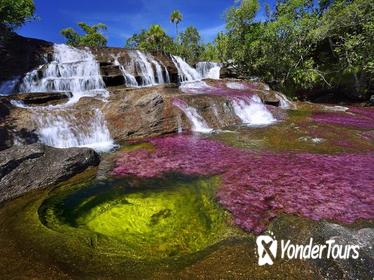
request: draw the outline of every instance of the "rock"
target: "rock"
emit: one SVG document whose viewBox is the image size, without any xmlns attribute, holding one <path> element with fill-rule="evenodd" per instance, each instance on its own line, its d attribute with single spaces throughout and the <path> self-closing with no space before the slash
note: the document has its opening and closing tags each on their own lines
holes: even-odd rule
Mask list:
<svg viewBox="0 0 374 280">
<path fill-rule="evenodd" d="M 237 79 L 239 78 L 239 74 L 237 73 L 236 69 L 231 66 L 226 64 L 227 65 L 223 65 L 220 70 L 220 78 L 223 79 L 230 78 Z"/>
<path fill-rule="evenodd" d="M 68 179 L 73 176 L 83 171 L 90 166 L 97 166 L 100 161 L 99 155 L 93 150 L 86 148 L 78 148 L 60 149 L 54 148 L 40 144 L 33 144 L 25 146 L 16 146 L 0 152 L 0 202 L 19 196 L 34 189 L 38 189 L 53 185 Z"/>
<path fill-rule="evenodd" d="M 11 103 L 10 105 L 9 101 L 4 98 L 3 98 L 1 99 L 0 100 L 0 120 L 4 119 L 5 117 L 9 115 L 10 111 Z"/>
<path fill-rule="evenodd" d="M 369 100 L 369 104 L 370 106 L 374 106 L 374 95 L 372 95 Z"/>
<path fill-rule="evenodd" d="M 152 111 L 156 106 L 164 102 L 163 97 L 158 93 L 151 93 L 140 98 L 135 104 L 135 106 L 142 107 L 148 107 L 148 111 Z"/>
<path fill-rule="evenodd" d="M 11 136 L 8 131 L 7 128 L 3 127 L 0 127 L 0 151 L 8 148 L 11 147 L 13 141 Z"/>
<path fill-rule="evenodd" d="M 42 92 L 38 93 L 35 92 L 31 93 L 21 93 L 16 95 L 12 95 L 11 98 L 17 100 L 21 101 L 27 105 L 54 105 L 68 101 L 68 99 L 72 97 L 72 93 L 70 92 L 54 92 L 48 93 Z"/>
<path fill-rule="evenodd" d="M 107 87 L 125 85 L 125 78 L 124 78 L 119 66 L 103 62 L 102 62 L 100 67 L 102 76 L 105 83 Z"/>
<path fill-rule="evenodd" d="M 48 53 L 52 51 L 53 43 L 48 42 L 41 40 L 26 38 L 13 33 L 12 33 L 8 39 L 2 44 L 0 44 L 0 55 L 1 59 L 0 68 L 0 82 L 11 80 L 15 77 L 21 76 L 42 64 L 46 62 L 48 58 Z"/>
<path fill-rule="evenodd" d="M 335 259 L 331 257 L 328 259 L 324 258 L 314 260 L 323 275 L 329 279 L 371 279 L 374 272 L 374 265 L 373 260 L 374 256 L 374 252 L 372 247 L 374 243 L 374 229 L 371 227 L 361 227 L 357 229 L 353 229 L 336 224 L 325 222 L 318 228 L 318 231 L 315 235 L 316 242 L 322 244 L 326 242 L 326 240 L 333 240 L 335 241 L 334 245 L 346 246 L 353 245 L 359 246 L 359 259 L 353 259 L 352 256 L 348 259 L 340 258 Z"/>
</svg>

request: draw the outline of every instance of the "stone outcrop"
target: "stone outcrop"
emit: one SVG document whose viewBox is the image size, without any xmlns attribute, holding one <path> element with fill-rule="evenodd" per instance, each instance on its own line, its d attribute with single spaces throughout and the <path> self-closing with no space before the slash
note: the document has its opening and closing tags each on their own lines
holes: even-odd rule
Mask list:
<svg viewBox="0 0 374 280">
<path fill-rule="evenodd" d="M 14 95 L 11 96 L 11 99 L 14 100 L 22 101 L 24 104 L 29 105 L 56 105 L 58 104 L 67 102 L 70 97 L 72 97 L 72 93 L 70 92 L 54 92 L 48 93 L 42 92 L 38 93 L 32 92 L 34 93 L 21 93 Z"/>
<path fill-rule="evenodd" d="M 109 129 L 113 138 L 120 142 L 126 140 L 132 140 L 160 135 L 170 133 L 177 131 L 176 110 L 172 104 L 171 99 L 174 94 L 169 93 L 169 89 L 162 86 L 128 90 L 121 88 L 116 88 L 110 89 L 112 93 L 110 97 L 109 102 L 102 107 Z"/>
<path fill-rule="evenodd" d="M 80 148 L 58 149 L 39 144 L 34 144 L 23 146 L 14 146 L 11 148 L 0 152 L 0 202 L 19 196 L 32 190 L 41 188 L 56 184 L 69 178 L 83 171 L 90 166 L 97 166 L 100 161 L 100 157 L 93 150 L 86 148 Z"/>
<path fill-rule="evenodd" d="M 91 48 L 92 53 L 93 53 L 100 64 L 101 72 L 104 81 L 107 86 L 125 86 L 125 80 L 119 66 L 115 64 L 115 59 L 116 60 L 123 65 L 127 65 L 126 69 L 130 74 L 134 76 L 138 83 L 142 83 L 142 78 L 136 66 L 130 63 L 131 60 L 130 53 L 135 51 L 121 48 Z M 170 55 L 160 52 L 152 52 L 151 55 L 167 69 L 172 84 L 173 83 L 178 83 L 178 71 L 171 59 Z M 164 78 L 166 75 L 166 71 L 163 71 Z"/>
<path fill-rule="evenodd" d="M 0 56 L 1 60 L 0 67 L 0 85 L 1 82 L 13 79 L 17 77 L 21 78 L 24 74 L 45 63 L 48 59 L 47 53 L 51 51 L 52 43 L 41 40 L 22 37 L 12 32 L 8 38 L 0 43 Z"/>
</svg>

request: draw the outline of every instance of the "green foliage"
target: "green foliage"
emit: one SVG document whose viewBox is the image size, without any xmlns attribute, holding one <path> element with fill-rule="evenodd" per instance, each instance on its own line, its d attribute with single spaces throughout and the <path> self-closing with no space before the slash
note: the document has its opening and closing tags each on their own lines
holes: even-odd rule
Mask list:
<svg viewBox="0 0 374 280">
<path fill-rule="evenodd" d="M 28 20 L 32 18 L 34 14 L 35 8 L 33 0 L 0 0 L 0 24 L 10 29 L 16 28 L 24 24 Z"/>
<path fill-rule="evenodd" d="M 81 22 L 77 25 L 84 31 L 85 35 L 81 35 L 72 28 L 68 28 L 61 30 L 61 34 L 67 39 L 66 43 L 72 46 L 78 47 L 79 46 L 100 47 L 104 47 L 107 45 L 107 41 L 106 37 L 101 33 L 107 29 L 107 27 L 105 24 L 101 23 L 96 24 L 91 26 L 83 22 Z"/>
<path fill-rule="evenodd" d="M 165 52 L 176 53 L 176 46 L 172 38 L 166 34 L 160 25 L 153 25 L 147 30 L 143 30 L 138 34 L 133 34 L 133 36 L 128 39 L 126 43 L 125 48 L 134 49 L 139 49 L 145 51 L 160 51 Z"/>
<path fill-rule="evenodd" d="M 184 57 L 187 62 L 191 64 L 198 62 L 203 49 L 202 47 L 200 34 L 196 28 L 192 26 L 188 26 L 185 31 L 179 34 L 178 41 L 180 44 L 180 51 L 178 54 L 183 57 Z"/>
<path fill-rule="evenodd" d="M 310 90 L 314 88 L 341 88 L 344 82 L 352 78 L 356 91 L 360 91 L 362 87 L 368 88 L 373 78 L 374 24 L 374 2 L 363 0 L 335 0 L 321 0 L 318 8 L 314 5 L 312 0 L 282 0 L 276 2 L 275 10 L 271 11 L 270 7 L 266 8 L 267 19 L 262 22 L 255 21 L 255 17 L 259 7 L 257 0 L 243 0 L 236 5 L 227 12 L 227 35 L 219 35 L 215 42 L 221 59 L 232 62 L 243 76 L 257 76 L 285 91 L 297 91 Z"/>
</svg>

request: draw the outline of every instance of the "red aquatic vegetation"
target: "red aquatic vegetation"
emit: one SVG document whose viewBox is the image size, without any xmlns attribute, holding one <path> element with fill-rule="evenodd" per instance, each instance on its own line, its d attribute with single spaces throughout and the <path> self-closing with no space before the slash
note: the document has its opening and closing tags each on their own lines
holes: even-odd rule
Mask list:
<svg viewBox="0 0 374 280">
<path fill-rule="evenodd" d="M 321 112 L 313 114 L 313 120 L 318 122 L 330 124 L 335 124 L 347 126 L 351 126 L 359 128 L 368 129 L 374 129 L 374 109 L 369 107 L 352 107 L 346 112 Z"/>
<path fill-rule="evenodd" d="M 329 219 L 346 223 L 351 223 L 358 219 L 374 219 L 374 154 L 355 154 L 323 155 L 304 153 L 300 154 L 288 153 L 279 154 L 269 153 L 259 153 L 228 147 L 223 144 L 212 140 L 202 139 L 190 136 L 181 135 L 150 140 L 155 147 L 154 152 L 141 149 L 121 154 L 112 175 L 121 176 L 131 175 L 146 178 L 158 177 L 170 172 L 176 172 L 188 175 L 204 176 L 221 175 L 222 185 L 216 193 L 220 204 L 231 212 L 237 225 L 248 231 L 259 233 L 265 230 L 269 221 L 280 213 L 286 213 L 304 216 L 314 220 Z"/>
</svg>

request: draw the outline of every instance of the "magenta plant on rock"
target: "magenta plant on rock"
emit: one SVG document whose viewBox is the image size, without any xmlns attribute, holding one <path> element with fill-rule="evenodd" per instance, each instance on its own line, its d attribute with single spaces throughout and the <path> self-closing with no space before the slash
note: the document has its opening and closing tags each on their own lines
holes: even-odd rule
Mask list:
<svg viewBox="0 0 374 280">
<path fill-rule="evenodd" d="M 189 136 L 181 135 L 161 138 L 149 140 L 156 147 L 154 152 L 141 149 L 121 154 L 112 175 L 119 176 L 134 176 L 146 178 L 158 177 L 171 172 L 175 172 L 195 176 L 204 176 L 221 175 L 222 185 L 216 194 L 221 205 L 232 213 L 235 223 L 247 231 L 259 233 L 265 230 L 270 220 L 281 213 L 294 214 L 310 218 L 314 220 L 329 219 L 345 223 L 351 223 L 359 219 L 374 219 L 374 174 L 372 169 L 374 165 L 374 154 L 350 154 L 328 155 L 302 153 L 298 154 L 292 153 L 259 153 L 228 147 L 216 141 Z"/>
</svg>

